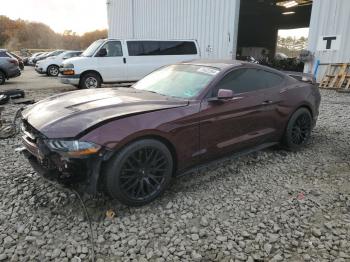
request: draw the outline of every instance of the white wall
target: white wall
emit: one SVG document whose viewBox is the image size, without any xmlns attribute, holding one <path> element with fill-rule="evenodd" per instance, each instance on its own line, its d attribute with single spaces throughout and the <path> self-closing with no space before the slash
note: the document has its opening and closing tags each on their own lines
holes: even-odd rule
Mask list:
<svg viewBox="0 0 350 262">
<path fill-rule="evenodd" d="M 109 37 L 123 39 L 127 38 L 154 39 L 194 39 L 198 40 L 201 50 L 202 57 L 207 58 L 225 58 L 232 59 L 236 53 L 237 37 L 239 14 L 239 0 L 107 0 L 109 28 Z"/>
<path fill-rule="evenodd" d="M 314 0 L 313 5 L 310 26 L 308 49 L 315 53 L 315 62 L 318 58 L 321 63 L 350 63 L 350 0 Z M 333 42 L 330 50 L 325 50 L 325 41 L 321 39 L 326 36 L 336 36 L 337 40 Z M 322 77 L 327 66 L 321 66 L 317 76 L 319 82 Z M 311 71 L 311 67 L 307 67 L 305 71 Z"/>
</svg>

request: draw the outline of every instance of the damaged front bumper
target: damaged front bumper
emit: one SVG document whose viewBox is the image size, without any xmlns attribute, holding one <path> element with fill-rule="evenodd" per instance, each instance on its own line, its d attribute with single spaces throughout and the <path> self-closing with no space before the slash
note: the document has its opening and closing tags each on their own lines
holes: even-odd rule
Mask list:
<svg viewBox="0 0 350 262">
<path fill-rule="evenodd" d="M 94 195 L 99 192 L 99 182 L 102 164 L 110 158 L 112 152 L 104 149 L 101 149 L 98 153 L 84 157 L 69 157 L 63 156 L 58 153 L 51 150 L 44 141 L 46 138 L 27 124 L 27 128 L 22 128 L 22 143 L 24 147 L 21 151 L 36 172 L 49 180 L 54 180 L 66 186 L 77 185 L 82 188 L 86 192 Z"/>
</svg>

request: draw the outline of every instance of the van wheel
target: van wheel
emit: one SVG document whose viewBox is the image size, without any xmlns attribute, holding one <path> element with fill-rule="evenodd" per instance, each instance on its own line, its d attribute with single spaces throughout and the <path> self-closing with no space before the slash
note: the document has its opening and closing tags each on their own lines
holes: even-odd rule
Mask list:
<svg viewBox="0 0 350 262">
<path fill-rule="evenodd" d="M 172 178 L 173 168 L 173 159 L 171 154 L 167 147 L 162 143 L 153 139 L 145 139 L 134 142 L 127 146 L 114 156 L 109 162 L 106 167 L 105 180 L 105 185 L 108 193 L 112 198 L 116 198 L 125 205 L 134 206 L 140 206 L 149 203 L 162 194 L 169 185 Z"/>
<path fill-rule="evenodd" d="M 312 129 L 312 118 L 311 114 L 309 110 L 305 108 L 300 108 L 293 114 L 288 123 L 287 128 L 284 135 L 283 142 L 284 147 L 292 151 L 296 151 L 306 145 L 310 138 Z"/>
<path fill-rule="evenodd" d="M 83 76 L 80 81 L 79 87 L 82 89 L 89 89 L 100 88 L 101 86 L 101 79 L 98 74 L 94 73 L 88 73 L 84 75 Z"/>
<path fill-rule="evenodd" d="M 47 70 L 47 75 L 50 76 L 57 77 L 59 74 L 59 67 L 55 65 L 50 65 Z"/>
<path fill-rule="evenodd" d="M 0 85 L 3 85 L 5 82 L 6 78 L 5 74 L 1 71 L 0 72 Z"/>
</svg>

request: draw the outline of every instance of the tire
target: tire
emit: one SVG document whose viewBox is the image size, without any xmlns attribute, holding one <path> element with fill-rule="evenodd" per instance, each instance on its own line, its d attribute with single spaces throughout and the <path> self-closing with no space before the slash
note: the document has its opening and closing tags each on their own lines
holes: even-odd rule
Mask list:
<svg viewBox="0 0 350 262">
<path fill-rule="evenodd" d="M 0 85 L 1 85 L 5 84 L 6 78 L 5 74 L 1 71 L 0 72 Z"/>
<path fill-rule="evenodd" d="M 283 144 L 285 148 L 292 151 L 296 151 L 300 149 L 306 145 L 310 138 L 312 129 L 312 116 L 309 110 L 305 108 L 300 108 L 292 115 L 288 123 L 283 139 Z"/>
<path fill-rule="evenodd" d="M 50 65 L 47 69 L 47 74 L 48 76 L 57 77 L 59 74 L 59 67 L 55 65 Z"/>
<path fill-rule="evenodd" d="M 122 203 L 129 206 L 141 206 L 151 202 L 162 194 L 171 182 L 173 170 L 173 159 L 171 154 L 167 147 L 162 143 L 156 140 L 150 139 L 144 139 L 132 143 L 124 148 L 109 161 L 105 170 L 105 188 L 110 196 L 117 199 Z"/>
<path fill-rule="evenodd" d="M 101 83 L 102 81 L 99 75 L 95 73 L 91 72 L 84 75 L 83 76 L 80 81 L 79 87 L 82 89 L 90 89 L 99 88 L 101 87 Z"/>
</svg>

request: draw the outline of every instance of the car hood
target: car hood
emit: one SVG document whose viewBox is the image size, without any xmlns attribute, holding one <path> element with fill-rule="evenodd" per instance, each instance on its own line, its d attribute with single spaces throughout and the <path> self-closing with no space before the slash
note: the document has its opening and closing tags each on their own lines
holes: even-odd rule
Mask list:
<svg viewBox="0 0 350 262">
<path fill-rule="evenodd" d="M 64 64 L 68 64 L 76 62 L 78 63 L 82 61 L 85 61 L 91 57 L 86 57 L 78 56 L 80 57 L 75 57 L 66 59 L 63 63 Z"/>
<path fill-rule="evenodd" d="M 74 91 L 50 97 L 31 106 L 22 112 L 22 119 L 48 138 L 73 138 L 90 128 L 107 121 L 118 118 L 154 111 L 184 106 L 188 105 L 188 101 L 168 97 L 157 94 L 130 88 L 102 88 L 102 89 Z"/>
</svg>

